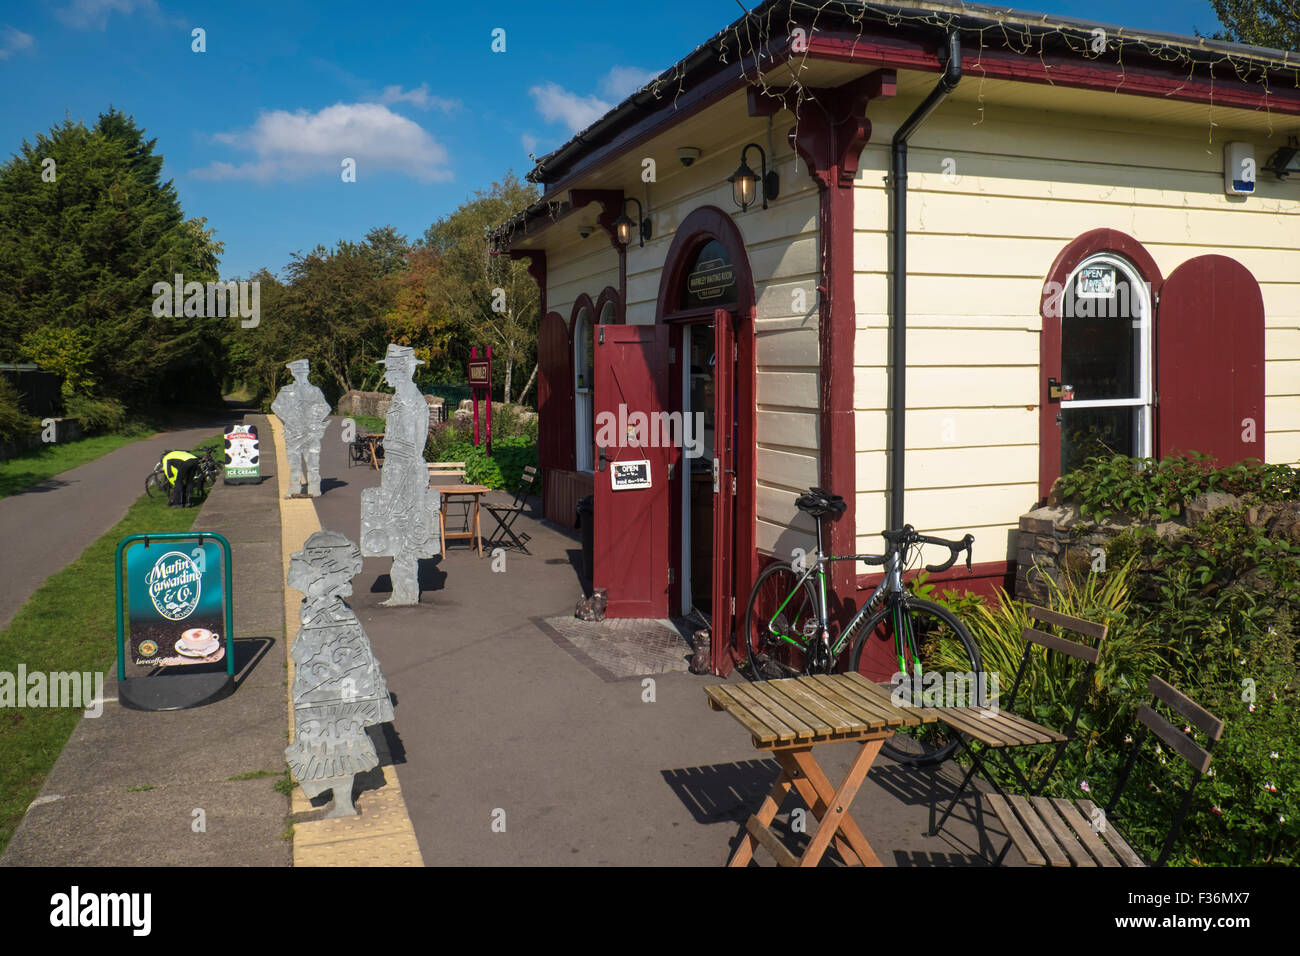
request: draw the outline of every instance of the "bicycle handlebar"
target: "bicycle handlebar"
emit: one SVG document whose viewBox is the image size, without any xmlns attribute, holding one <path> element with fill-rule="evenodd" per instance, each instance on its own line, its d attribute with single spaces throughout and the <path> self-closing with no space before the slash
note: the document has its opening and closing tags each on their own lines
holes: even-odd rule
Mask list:
<svg viewBox="0 0 1300 956">
<path fill-rule="evenodd" d="M 951 541 L 935 537 L 917 535 L 914 539 L 916 543 L 941 545 L 948 548 L 950 552 L 948 560 L 938 565 L 926 565 L 926 571 L 933 573 L 941 572 L 948 569 L 953 565 L 962 551 L 966 551 L 966 564 L 968 572 L 972 570 L 972 555 L 973 535 L 967 534 L 959 541 Z"/>
</svg>

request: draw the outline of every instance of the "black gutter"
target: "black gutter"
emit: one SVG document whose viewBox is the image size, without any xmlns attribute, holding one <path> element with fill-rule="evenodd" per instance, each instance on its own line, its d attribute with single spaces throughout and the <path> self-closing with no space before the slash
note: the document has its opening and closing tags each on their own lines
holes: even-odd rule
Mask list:
<svg viewBox="0 0 1300 956">
<path fill-rule="evenodd" d="M 893 270 L 891 296 L 892 331 L 891 432 L 891 460 L 889 529 L 898 530 L 904 523 L 906 425 L 906 288 L 907 274 L 906 251 L 907 229 L 906 205 L 907 191 L 907 143 L 911 135 L 948 96 L 961 80 L 962 56 L 960 33 L 954 29 L 948 33 L 947 61 L 937 85 L 897 130 L 892 141 L 892 163 L 890 179 L 892 195 L 891 222 L 891 238 Z"/>
</svg>

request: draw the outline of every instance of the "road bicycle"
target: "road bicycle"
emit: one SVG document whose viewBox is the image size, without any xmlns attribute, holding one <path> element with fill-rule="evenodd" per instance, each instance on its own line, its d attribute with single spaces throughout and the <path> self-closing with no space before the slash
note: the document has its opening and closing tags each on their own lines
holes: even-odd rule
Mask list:
<svg viewBox="0 0 1300 956">
<path fill-rule="evenodd" d="M 834 672 L 847 646 L 851 649 L 849 667 L 860 673 L 864 651 L 872 640 L 892 640 L 898 668 L 893 689 L 907 676 L 908 704 L 923 700 L 922 674 L 961 674 L 966 688 L 982 687 L 980 651 L 966 626 L 947 608 L 907 592 L 902 578 L 910 560 L 919 557 L 919 545 L 930 544 L 949 548 L 948 561 L 925 568 L 933 574 L 950 568 L 964 550 L 967 568 L 971 568 L 973 536 L 967 533 L 959 542 L 922 535 L 909 525 L 897 530 L 880 532 L 886 543 L 885 554 L 826 555 L 823 548 L 822 518 L 845 511 L 843 498 L 816 487 L 798 498 L 796 507 L 817 521 L 817 551 L 791 564 L 774 563 L 761 572 L 751 592 L 744 623 L 749 678 L 755 681 Z M 834 561 L 858 561 L 885 568 L 884 579 L 835 639 L 831 639 L 827 598 L 827 566 Z M 946 760 L 959 745 L 954 732 L 940 721 L 898 731 L 881 749 L 893 759 L 914 766 L 930 766 Z"/>
<path fill-rule="evenodd" d="M 199 468 L 192 490 L 193 499 L 197 501 L 203 500 L 220 475 L 221 466 L 217 463 L 209 451 L 199 458 Z M 162 455 L 145 482 L 145 489 L 149 497 L 169 497 L 172 486 L 163 468 Z"/>
</svg>

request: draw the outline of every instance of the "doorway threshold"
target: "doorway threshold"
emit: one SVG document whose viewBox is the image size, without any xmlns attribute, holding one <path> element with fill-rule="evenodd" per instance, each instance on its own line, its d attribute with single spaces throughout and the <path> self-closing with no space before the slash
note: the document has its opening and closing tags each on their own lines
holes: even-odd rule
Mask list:
<svg viewBox="0 0 1300 956">
<path fill-rule="evenodd" d="M 563 649 L 604 681 L 613 682 L 660 674 L 688 671 L 693 649 L 690 636 L 696 626 L 686 618 L 657 619 L 608 618 L 598 622 L 582 621 L 571 615 L 532 619 L 538 628 Z"/>
</svg>

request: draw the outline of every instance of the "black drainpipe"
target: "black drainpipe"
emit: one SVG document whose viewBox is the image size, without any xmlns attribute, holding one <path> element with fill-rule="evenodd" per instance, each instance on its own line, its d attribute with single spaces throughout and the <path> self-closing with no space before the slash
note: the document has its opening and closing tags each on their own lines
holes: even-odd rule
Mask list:
<svg viewBox="0 0 1300 956">
<path fill-rule="evenodd" d="M 961 79 L 962 54 L 959 31 L 953 30 L 948 35 L 947 62 L 938 84 L 897 130 L 892 141 L 891 184 L 892 188 L 891 233 L 893 276 L 891 312 L 893 320 L 891 412 L 891 466 L 889 528 L 895 530 L 902 527 L 904 519 L 905 459 L 906 437 L 905 419 L 906 405 L 906 286 L 907 273 L 906 254 L 907 141 L 913 133 L 948 96 Z"/>
</svg>

